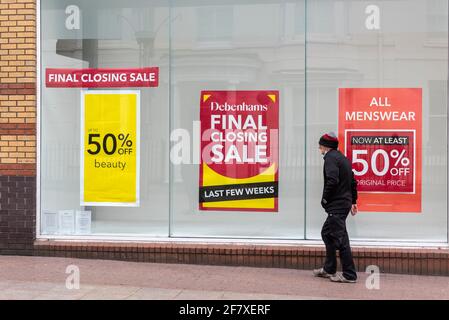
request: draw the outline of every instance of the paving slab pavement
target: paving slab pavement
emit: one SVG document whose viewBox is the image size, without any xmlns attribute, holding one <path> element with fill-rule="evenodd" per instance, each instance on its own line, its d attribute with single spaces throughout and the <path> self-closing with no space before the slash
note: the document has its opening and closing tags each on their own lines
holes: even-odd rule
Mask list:
<svg viewBox="0 0 449 320">
<path fill-rule="evenodd" d="M 110 299 L 206 300 L 265 300 L 368 299 L 440 299 L 449 300 L 449 277 L 379 274 L 379 289 L 368 289 L 366 285 L 368 274 L 360 271 L 358 284 L 336 284 L 324 279 L 312 277 L 310 270 L 193 265 L 146 263 L 100 260 L 42 257 L 0 256 L 0 299 L 73 300 Z M 70 286 L 74 274 L 72 270 L 79 270 L 80 285 L 78 290 L 66 288 L 67 277 Z"/>
</svg>

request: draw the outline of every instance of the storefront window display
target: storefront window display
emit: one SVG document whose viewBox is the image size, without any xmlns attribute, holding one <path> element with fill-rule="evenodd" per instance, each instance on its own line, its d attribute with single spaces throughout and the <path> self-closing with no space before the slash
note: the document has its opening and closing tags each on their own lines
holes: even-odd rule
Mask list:
<svg viewBox="0 0 449 320">
<path fill-rule="evenodd" d="M 322 160 L 318 151 L 318 139 L 323 132 L 336 131 L 340 140 L 340 148 L 352 161 L 359 185 L 361 213 L 347 224 L 350 234 L 354 240 L 428 243 L 447 242 L 448 226 L 447 199 L 447 133 L 448 9 L 446 0 L 378 1 L 335 0 L 293 1 L 246 0 L 240 1 L 40 0 L 40 14 L 39 209 L 38 237 L 168 238 L 201 238 L 291 240 L 319 240 L 321 226 L 325 216 L 320 204 L 322 182 Z"/>
</svg>

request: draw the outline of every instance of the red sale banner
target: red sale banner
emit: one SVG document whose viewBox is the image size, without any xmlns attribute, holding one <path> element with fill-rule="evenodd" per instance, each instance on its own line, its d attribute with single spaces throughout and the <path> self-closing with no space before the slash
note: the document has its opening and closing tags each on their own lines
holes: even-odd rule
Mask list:
<svg viewBox="0 0 449 320">
<path fill-rule="evenodd" d="M 278 161 L 279 97 L 278 91 L 202 91 L 201 96 L 200 110 L 201 130 L 201 154 L 199 200 L 201 210 L 258 211 L 278 212 Z"/>
<path fill-rule="evenodd" d="M 422 138 L 422 90 L 418 88 L 345 88 L 339 90 L 339 140 L 345 142 L 341 144 L 342 152 L 352 161 L 353 171 L 358 184 L 359 197 L 358 202 L 360 211 L 383 212 L 421 212 L 421 180 Z"/>
<path fill-rule="evenodd" d="M 99 88 L 118 87 L 122 88 L 133 87 L 157 87 L 159 80 L 159 67 L 147 67 L 149 68 L 129 69 L 60 69 L 46 68 L 46 86 L 49 88 Z"/>
</svg>

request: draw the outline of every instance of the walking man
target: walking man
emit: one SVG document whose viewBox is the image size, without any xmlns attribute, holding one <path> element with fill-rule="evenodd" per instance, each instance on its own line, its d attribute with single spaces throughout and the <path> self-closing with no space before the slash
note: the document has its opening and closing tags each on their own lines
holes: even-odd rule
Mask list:
<svg viewBox="0 0 449 320">
<path fill-rule="evenodd" d="M 322 228 L 321 235 L 326 247 L 326 258 L 323 268 L 313 270 L 314 276 L 318 277 L 329 278 L 332 282 L 351 283 L 355 283 L 357 279 L 356 271 L 351 251 L 349 238 L 346 227 L 346 219 L 350 211 L 354 217 L 357 213 L 357 183 L 353 175 L 351 163 L 338 149 L 338 139 L 334 133 L 330 132 L 322 136 L 319 141 L 319 149 L 324 158 L 324 185 L 321 203 L 328 216 Z M 337 274 L 337 264 L 336 251 L 339 251 L 342 270 L 342 274 Z"/>
</svg>

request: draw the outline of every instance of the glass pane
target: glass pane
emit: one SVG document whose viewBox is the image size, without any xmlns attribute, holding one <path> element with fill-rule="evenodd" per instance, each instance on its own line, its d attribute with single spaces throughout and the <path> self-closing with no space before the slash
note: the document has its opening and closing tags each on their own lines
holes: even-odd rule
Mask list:
<svg viewBox="0 0 449 320">
<path fill-rule="evenodd" d="M 375 212 L 363 212 L 354 218 L 348 218 L 348 230 L 352 239 L 447 242 L 447 90 L 448 67 L 448 9 L 446 0 L 374 1 L 356 1 L 316 0 L 308 2 L 307 19 L 308 40 L 307 47 L 307 187 L 307 239 L 318 239 L 325 214 L 320 205 L 323 180 L 322 173 L 323 161 L 317 150 L 319 135 L 329 131 L 338 132 L 339 104 L 339 88 L 422 88 L 422 145 L 416 145 L 417 151 L 422 152 L 422 208 L 420 213 L 379 210 Z M 381 131 L 383 125 L 379 121 L 378 127 Z M 398 155 L 392 153 L 398 161 Z"/>
<path fill-rule="evenodd" d="M 168 236 L 168 122 L 168 33 L 169 27 L 168 18 L 169 12 L 167 1 L 155 1 L 133 0 L 128 1 L 110 0 L 41 0 L 41 9 L 42 70 L 41 139 L 41 213 L 57 213 L 61 210 L 86 210 L 92 212 L 92 234 L 111 234 L 116 235 L 139 234 L 155 236 Z M 135 68 L 161 65 L 159 88 L 139 88 L 141 100 L 140 199 L 140 206 L 136 208 L 122 207 L 80 207 L 80 89 L 70 88 L 46 88 L 45 83 L 45 68 Z M 43 226 L 42 234 L 47 232 Z M 59 233 L 68 233 L 60 230 Z"/>
<path fill-rule="evenodd" d="M 171 83 L 173 122 L 172 129 L 187 129 L 192 145 L 201 138 L 195 133 L 194 122 L 200 120 L 200 95 L 203 90 L 220 90 L 237 91 L 272 90 L 279 91 L 279 159 L 279 212 L 213 211 L 199 211 L 199 164 L 172 165 L 172 214 L 171 235 L 178 237 L 184 236 L 304 239 L 304 97 L 304 1 L 260 1 L 246 0 L 227 4 L 223 1 L 197 1 L 173 1 L 171 42 L 172 46 Z"/>
</svg>

